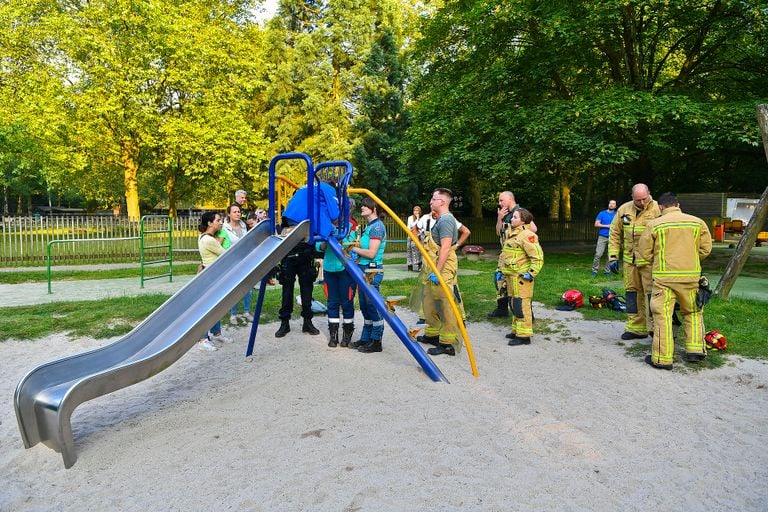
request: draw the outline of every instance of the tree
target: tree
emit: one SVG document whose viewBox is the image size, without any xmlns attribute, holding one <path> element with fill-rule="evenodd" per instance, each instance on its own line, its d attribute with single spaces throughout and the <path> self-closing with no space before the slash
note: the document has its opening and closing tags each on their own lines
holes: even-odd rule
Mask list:
<svg viewBox="0 0 768 512">
<path fill-rule="evenodd" d="M 439 166 L 448 158 L 471 159 L 487 187 L 522 189 L 526 196 L 540 196 L 548 203 L 551 191 L 565 183 L 576 193 L 588 175 L 596 175 L 592 186 L 615 194 L 637 180 L 660 186 L 683 184 L 692 164 L 700 174 L 711 176 L 710 187 L 723 185 L 734 162 L 751 173 L 757 166 L 757 134 L 745 104 L 760 98 L 768 69 L 765 46 L 767 10 L 765 1 L 750 4 L 736 1 L 657 3 L 629 0 L 558 4 L 470 0 L 446 4 L 426 25 L 418 56 L 426 72 L 416 81 L 414 119 L 408 138 L 407 162 L 419 162 L 425 180 L 431 177 L 424 171 Z"/>
</svg>

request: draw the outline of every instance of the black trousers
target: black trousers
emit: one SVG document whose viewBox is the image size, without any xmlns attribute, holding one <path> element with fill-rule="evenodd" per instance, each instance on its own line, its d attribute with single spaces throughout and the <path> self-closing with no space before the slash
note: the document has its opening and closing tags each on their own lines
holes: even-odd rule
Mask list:
<svg viewBox="0 0 768 512">
<path fill-rule="evenodd" d="M 281 261 L 278 280 L 282 286 L 282 300 L 279 315 L 280 320 L 287 320 L 291 318 L 294 306 L 294 299 L 295 281 L 298 276 L 301 303 L 301 316 L 305 319 L 311 319 L 313 315 L 311 307 L 314 282 L 317 276 L 313 247 L 305 243 L 300 243 Z"/>
</svg>

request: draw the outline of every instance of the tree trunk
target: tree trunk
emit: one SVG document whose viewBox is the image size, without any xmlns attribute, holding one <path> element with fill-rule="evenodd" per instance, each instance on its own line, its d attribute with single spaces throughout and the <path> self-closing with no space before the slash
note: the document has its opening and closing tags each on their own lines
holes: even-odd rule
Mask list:
<svg viewBox="0 0 768 512">
<path fill-rule="evenodd" d="M 554 221 L 559 220 L 560 212 L 560 189 L 559 184 L 553 186 L 553 190 L 550 207 L 549 216 L 550 220 Z"/>
<path fill-rule="evenodd" d="M 562 219 L 568 221 L 572 221 L 571 196 L 571 186 L 565 183 L 561 183 L 560 188 L 561 212 Z"/>
<path fill-rule="evenodd" d="M 714 292 L 720 297 L 724 299 L 728 298 L 731 288 L 748 258 L 751 248 L 755 244 L 757 237 L 765 222 L 768 211 L 768 188 L 766 188 L 762 195 L 760 200 L 751 217 L 746 229 L 738 243 L 736 249 L 725 270 Z M 768 160 L 768 104 L 757 105 L 757 119 L 760 126 L 765 154 Z"/>
<path fill-rule="evenodd" d="M 138 171 L 139 167 L 138 158 L 139 148 L 135 141 L 126 139 L 121 142 L 121 160 L 124 172 L 124 181 L 127 213 L 129 221 L 135 222 L 139 221 L 140 215 L 138 187 Z"/>
<path fill-rule="evenodd" d="M 482 196 L 480 184 L 476 174 L 472 174 L 468 179 L 468 190 L 469 202 L 471 206 L 471 213 L 470 211 L 471 218 L 478 219 L 482 219 Z"/>
<path fill-rule="evenodd" d="M 176 207 L 177 203 L 177 196 L 175 187 L 176 181 L 176 175 L 174 172 L 170 172 L 166 182 L 166 186 L 168 198 L 169 212 L 169 216 L 175 219 L 176 217 L 177 211 Z"/>
</svg>

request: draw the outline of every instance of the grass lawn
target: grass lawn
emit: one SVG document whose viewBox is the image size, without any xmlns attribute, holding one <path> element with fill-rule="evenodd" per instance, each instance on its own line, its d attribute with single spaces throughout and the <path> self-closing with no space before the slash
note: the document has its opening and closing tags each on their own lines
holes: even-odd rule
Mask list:
<svg viewBox="0 0 768 512">
<path fill-rule="evenodd" d="M 35 339 L 61 331 L 74 336 L 111 337 L 126 333 L 167 299 L 168 295 L 143 295 L 143 296 L 99 300 L 99 308 L 92 307 L 92 302 L 66 302 L 0 309 L 0 341 L 12 337 L 18 339 Z M 768 347 L 764 340 L 768 328 L 768 251 L 754 250 L 741 275 L 749 276 L 748 286 L 753 288 L 748 298 L 740 298 L 738 292 L 740 284 L 738 280 L 729 300 L 713 299 L 705 310 L 706 329 L 716 329 L 726 336 L 729 344 L 726 354 L 737 354 L 754 358 L 768 358 Z M 558 305 L 563 291 L 573 288 L 580 290 L 586 297 L 600 294 L 602 288 L 610 288 L 623 295 L 621 278 L 590 277 L 591 254 L 547 251 L 545 247 L 545 266 L 536 281 L 535 300 L 551 307 Z M 469 320 L 491 322 L 506 326 L 509 319 L 487 319 L 486 314 L 496 307 L 493 279 L 496 264 L 493 260 L 470 261 L 462 259 L 459 267 L 482 272 L 477 275 L 461 276 L 460 284 Z M 138 276 L 138 268 L 97 271 L 57 271 L 54 279 L 101 279 Z M 397 280 L 385 279 L 382 285 L 382 295 L 409 295 L 417 283 L 416 274 L 409 278 Z M 705 261 L 705 272 L 710 275 L 721 274 L 733 250 L 723 245 L 716 247 L 711 258 Z M 280 298 L 276 288 L 270 288 L 266 294 L 261 321 L 265 323 L 277 320 Z M 46 272 L 0 273 L 0 283 L 13 283 L 46 280 Z M 587 306 L 578 310 L 586 320 L 623 319 L 625 315 L 605 309 L 593 309 Z M 184 263 L 174 267 L 174 274 L 192 274 L 196 272 L 197 265 Z M 717 352 L 707 359 L 707 366 L 719 366 L 724 360 Z M 538 325 L 537 332 L 558 332 L 558 325 Z M 647 344 L 627 345 L 628 352 L 647 349 Z M 385 264 L 405 264 L 404 258 L 387 259 Z"/>
</svg>

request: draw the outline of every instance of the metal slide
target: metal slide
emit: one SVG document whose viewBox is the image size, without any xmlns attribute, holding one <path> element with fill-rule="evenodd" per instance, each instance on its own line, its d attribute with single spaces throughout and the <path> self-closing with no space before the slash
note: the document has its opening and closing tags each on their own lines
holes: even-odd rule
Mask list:
<svg viewBox="0 0 768 512">
<path fill-rule="evenodd" d="M 128 334 L 110 345 L 41 365 L 28 373 L 18 384 L 15 394 L 15 410 L 24 445 L 27 449 L 41 442 L 61 453 L 66 468 L 72 467 L 77 458 L 70 421 L 73 411 L 82 403 L 147 379 L 169 367 L 198 342 L 213 324 L 227 314 L 230 309 L 286 256 L 295 245 L 309 238 L 309 221 L 302 222 L 286 237 L 273 236 L 272 221 L 264 221 L 219 257 L 215 262 L 189 282 Z"/>
</svg>

